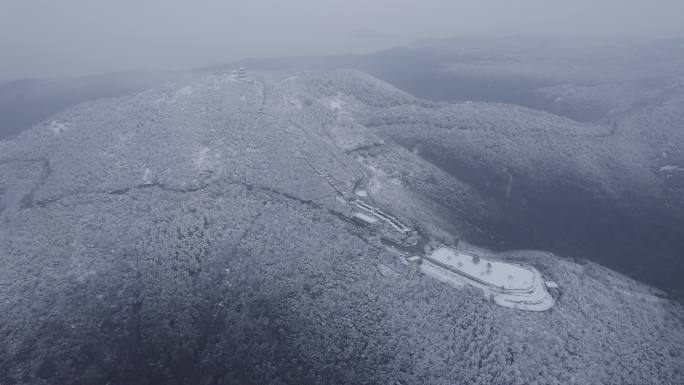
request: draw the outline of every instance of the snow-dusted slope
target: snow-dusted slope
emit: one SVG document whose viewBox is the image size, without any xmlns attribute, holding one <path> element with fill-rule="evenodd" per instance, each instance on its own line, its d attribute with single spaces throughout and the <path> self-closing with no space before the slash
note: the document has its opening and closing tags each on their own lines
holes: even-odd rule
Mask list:
<svg viewBox="0 0 684 385">
<path fill-rule="evenodd" d="M 511 219 L 479 222 L 491 225 L 488 233 L 505 247 L 530 247 L 550 249 L 563 254 L 593 259 L 668 289 L 683 292 L 684 259 L 680 258 L 684 245 L 684 212 L 681 205 L 681 179 L 674 168 L 661 167 L 679 164 L 684 140 L 676 127 L 683 121 L 677 112 L 680 98 L 669 97 L 662 100 L 660 107 L 652 106 L 630 115 L 610 126 L 580 123 L 547 113 L 510 105 L 478 103 L 408 105 L 364 112 L 362 122 L 385 140 L 397 143 L 456 178 L 469 184 L 481 194 L 497 202 Z M 441 200 L 456 214 L 463 206 L 459 198 L 443 194 Z M 510 223 L 508 228 L 494 229 L 492 224 Z"/>
<path fill-rule="evenodd" d="M 547 313 L 528 313 L 499 307 L 471 288 L 454 288 L 422 275 L 417 267 L 404 265 L 365 230 L 349 221 L 345 198 L 362 184 L 370 202 L 447 245 L 459 238 L 486 237 L 499 221 L 511 220 L 501 202 L 399 145 L 367 122 L 370 116 L 418 109 L 428 104 L 355 71 L 327 73 L 253 74 L 244 79 L 221 73 L 124 98 L 96 101 L 67 110 L 0 145 L 0 383 L 30 384 L 43 383 L 279 383 L 415 383 L 432 384 L 477 383 L 561 384 L 568 383 L 682 383 L 683 309 L 660 292 L 593 263 L 577 264 L 540 251 L 497 254 L 498 259 L 531 265 L 563 288 L 555 307 Z M 439 201 L 445 194 L 459 203 Z"/>
</svg>

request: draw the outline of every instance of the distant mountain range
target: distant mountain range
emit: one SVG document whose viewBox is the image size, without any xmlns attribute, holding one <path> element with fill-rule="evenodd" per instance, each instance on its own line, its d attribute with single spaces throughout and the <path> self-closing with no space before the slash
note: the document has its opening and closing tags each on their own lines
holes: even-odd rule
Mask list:
<svg viewBox="0 0 684 385">
<path fill-rule="evenodd" d="M 23 79 L 0 82 L 0 139 L 16 134 L 60 111 L 80 103 L 101 98 L 127 95 L 154 87 L 160 86 L 170 81 L 182 79 L 184 75 L 180 73 L 145 70 L 138 70 L 84 77 L 53 79 Z"/>
<path fill-rule="evenodd" d="M 149 70 L 130 71 L 96 76 L 58 79 L 28 79 L 0 82 L 0 116 L 4 117 L 0 131 L 0 138 L 14 134 L 69 106 L 97 98 L 123 96 L 192 76 L 243 66 L 252 70 L 310 70 L 359 69 L 419 97 L 435 101 L 477 101 L 511 103 L 550 112 L 585 122 L 607 119 L 640 103 L 641 99 L 650 97 L 675 84 L 682 84 L 684 77 L 684 39 L 642 40 L 510 37 L 506 38 L 486 38 L 464 37 L 447 39 L 427 40 L 366 55 L 343 55 L 250 59 L 185 71 L 170 72 Z"/>
</svg>

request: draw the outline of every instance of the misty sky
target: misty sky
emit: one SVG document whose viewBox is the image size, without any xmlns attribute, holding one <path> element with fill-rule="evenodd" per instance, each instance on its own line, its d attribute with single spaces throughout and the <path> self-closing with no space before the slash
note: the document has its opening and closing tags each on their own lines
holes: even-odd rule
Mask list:
<svg viewBox="0 0 684 385">
<path fill-rule="evenodd" d="M 365 52 L 408 43 L 423 38 L 462 35 L 507 35 L 511 34 L 633 36 L 644 37 L 684 37 L 684 1 L 678 0 L 315 0 L 0 0 L 0 79 L 81 75 L 145 67 L 150 68 L 177 69 L 214 64 L 249 57 Z"/>
</svg>

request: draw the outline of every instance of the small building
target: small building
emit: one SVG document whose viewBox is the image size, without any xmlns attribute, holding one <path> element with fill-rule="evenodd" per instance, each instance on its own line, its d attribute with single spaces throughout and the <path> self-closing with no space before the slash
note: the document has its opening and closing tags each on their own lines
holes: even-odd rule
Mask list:
<svg viewBox="0 0 684 385">
<path fill-rule="evenodd" d="M 248 75 L 246 70 L 242 67 L 240 67 L 236 70 L 233 70 L 232 72 L 232 76 L 233 76 L 237 79 L 244 80 L 248 79 Z"/>
</svg>

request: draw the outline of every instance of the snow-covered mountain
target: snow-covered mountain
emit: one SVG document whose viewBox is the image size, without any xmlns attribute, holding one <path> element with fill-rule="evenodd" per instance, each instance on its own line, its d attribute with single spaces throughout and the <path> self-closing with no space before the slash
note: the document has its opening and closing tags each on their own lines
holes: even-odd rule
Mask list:
<svg viewBox="0 0 684 385">
<path fill-rule="evenodd" d="M 0 383 L 221 383 L 260 384 L 351 383 L 672 384 L 684 382 L 684 308 L 665 293 L 595 263 L 563 256 L 583 257 L 582 235 L 557 233 L 565 223 L 589 226 L 597 220 L 590 215 L 603 207 L 622 213 L 632 209 L 661 214 L 660 198 L 674 194 L 671 177 L 679 168 L 674 148 L 664 164 L 653 158 L 653 146 L 634 141 L 633 116 L 615 127 L 581 123 L 517 106 L 475 103 L 449 104 L 424 101 L 358 71 L 321 72 L 217 73 L 120 98 L 103 99 L 75 106 L 0 144 Z M 532 313 L 500 307 L 471 287 L 454 288 L 427 277 L 384 244 L 371 231 L 350 220 L 349 199 L 363 186 L 364 199 L 419 231 L 432 242 L 461 247 L 474 243 L 501 250 L 479 252 L 497 260 L 529 264 L 560 285 L 555 307 L 545 313 Z M 566 203 L 588 202 L 587 207 L 567 206 L 554 210 L 554 198 Z M 668 225 L 682 219 L 680 211 L 669 209 Z M 501 251 L 540 246 L 556 251 Z M 663 254 L 643 256 L 655 266 Z M 653 136 L 654 145 L 668 144 Z"/>
</svg>

